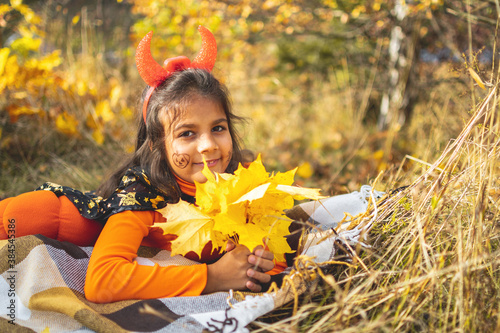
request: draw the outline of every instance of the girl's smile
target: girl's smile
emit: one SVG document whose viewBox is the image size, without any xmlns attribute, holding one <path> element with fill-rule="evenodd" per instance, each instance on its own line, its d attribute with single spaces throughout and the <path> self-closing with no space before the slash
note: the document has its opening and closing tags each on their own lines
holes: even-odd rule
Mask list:
<svg viewBox="0 0 500 333">
<path fill-rule="evenodd" d="M 204 166 L 204 158 L 211 171 L 219 173 L 224 173 L 230 161 L 232 153 L 232 139 L 228 127 L 228 122 L 224 110 L 219 104 L 208 98 L 205 98 L 198 95 L 189 103 L 174 122 L 168 121 L 165 127 L 165 140 L 167 157 L 171 168 L 177 176 L 184 180 L 192 183 L 195 181 L 202 183 L 206 181 L 206 177 L 202 173 Z"/>
<path fill-rule="evenodd" d="M 216 164 L 220 162 L 220 159 L 215 159 L 213 160 L 208 160 L 206 161 L 207 165 L 209 168 L 213 168 Z M 194 163 L 194 164 L 203 168 L 204 167 L 204 163 L 202 162 L 200 163 Z"/>
</svg>

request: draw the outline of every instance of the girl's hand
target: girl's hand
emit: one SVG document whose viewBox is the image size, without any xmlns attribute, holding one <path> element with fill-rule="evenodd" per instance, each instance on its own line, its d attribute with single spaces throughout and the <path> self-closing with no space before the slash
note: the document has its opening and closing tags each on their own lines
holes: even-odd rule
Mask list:
<svg viewBox="0 0 500 333">
<path fill-rule="evenodd" d="M 216 262 L 207 266 L 207 283 L 203 293 L 206 294 L 221 291 L 226 291 L 230 289 L 243 290 L 247 288 L 246 284 L 249 280 L 246 272 L 252 266 L 248 261 L 248 257 L 251 253 L 248 248 L 242 245 L 237 245 L 230 249 L 230 251 L 226 253 Z"/>
<path fill-rule="evenodd" d="M 260 285 L 255 283 L 255 279 L 261 283 L 268 283 L 271 279 L 270 275 L 261 272 L 268 272 L 273 269 L 275 265 L 273 261 L 274 257 L 273 253 L 267 250 L 265 250 L 263 246 L 259 245 L 254 249 L 252 253 L 248 258 L 248 262 L 254 266 L 247 270 L 247 276 L 252 279 L 246 283 L 247 288 L 255 292 L 259 292 L 262 288 Z"/>
<path fill-rule="evenodd" d="M 265 249 L 263 246 L 259 245 L 259 246 L 255 247 L 252 253 L 248 258 L 248 262 L 254 266 L 253 269 L 256 269 L 261 272 L 266 272 L 272 270 L 275 266 L 274 261 L 274 257 L 273 253 Z M 226 252 L 229 252 L 237 246 L 232 242 L 228 241 L 226 248 Z"/>
<path fill-rule="evenodd" d="M 267 250 L 265 250 L 263 246 L 259 245 L 260 246 L 255 247 L 252 253 L 248 259 L 250 264 L 254 265 L 256 269 L 258 269 L 263 272 L 269 271 L 273 269 L 275 265 L 273 261 L 274 257 L 273 253 Z"/>
<path fill-rule="evenodd" d="M 203 292 L 205 294 L 212 293 L 218 291 L 226 291 L 230 289 L 241 290 L 248 289 L 253 292 L 260 292 L 262 289 L 261 284 L 269 283 L 271 277 L 263 272 L 270 270 L 274 267 L 273 258 L 273 254 L 267 250 L 266 252 L 262 246 L 255 247 L 253 254 L 244 245 L 236 245 L 229 241 L 226 249 L 227 253 L 215 263 L 207 266 L 207 284 Z"/>
</svg>

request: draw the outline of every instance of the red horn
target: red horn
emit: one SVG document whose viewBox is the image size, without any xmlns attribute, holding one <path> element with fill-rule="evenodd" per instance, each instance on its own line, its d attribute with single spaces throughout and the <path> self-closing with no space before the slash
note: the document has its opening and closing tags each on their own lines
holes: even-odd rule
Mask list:
<svg viewBox="0 0 500 333">
<path fill-rule="evenodd" d="M 198 29 L 202 39 L 202 45 L 200 50 L 198 54 L 191 63 L 191 67 L 205 69 L 211 71 L 214 67 L 217 55 L 217 47 L 215 38 L 211 32 L 205 27 L 200 25 Z"/>
<path fill-rule="evenodd" d="M 141 40 L 137 48 L 136 53 L 136 65 L 139 73 L 142 79 L 150 86 L 155 88 L 163 82 L 171 73 L 166 70 L 159 64 L 154 60 L 151 54 L 150 45 L 153 32 L 151 31 Z"/>
</svg>

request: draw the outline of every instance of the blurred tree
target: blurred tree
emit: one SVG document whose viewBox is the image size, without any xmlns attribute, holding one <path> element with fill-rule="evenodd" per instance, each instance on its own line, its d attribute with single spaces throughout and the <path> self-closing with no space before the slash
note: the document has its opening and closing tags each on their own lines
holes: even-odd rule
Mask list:
<svg viewBox="0 0 500 333">
<path fill-rule="evenodd" d="M 44 137 L 42 130 L 53 128 L 59 132 L 76 139 L 86 137 L 101 145 L 107 136 L 119 140 L 124 136 L 129 137 L 122 129 L 122 119 L 130 119 L 130 110 L 122 97 L 125 83 L 118 84 L 118 76 L 110 79 L 112 59 L 106 56 L 106 47 L 103 42 L 105 29 L 109 29 L 106 40 L 110 40 L 114 50 L 120 50 L 117 39 L 109 38 L 116 27 L 104 18 L 101 0 L 86 5 L 95 10 L 91 17 L 80 18 L 89 12 L 84 2 L 75 0 L 65 2 L 49 1 L 45 2 L 33 1 L 12 0 L 7 4 L 0 4 L 0 34 L 1 38 L 0 53 L 0 147 L 6 151 L 12 148 L 12 137 L 24 131 L 27 124 L 39 130 L 41 141 Z M 58 12 L 64 16 L 65 29 L 53 30 L 54 26 L 60 25 L 61 21 L 55 19 Z M 124 25 L 125 31 L 124 36 L 128 47 L 128 27 Z M 76 40 L 80 41 L 79 48 L 74 50 L 72 43 Z M 58 43 L 57 36 L 64 35 L 65 43 Z M 103 25 L 103 31 L 100 35 L 95 29 Z M 17 124 L 21 117 L 26 124 Z M 79 28 L 77 33 L 71 33 L 75 27 Z M 120 113 L 121 117 L 114 117 L 115 113 Z M 129 15 L 128 23 L 133 19 Z M 66 50 L 63 56 L 62 47 Z M 16 154 L 15 148 L 10 151 Z"/>
<path fill-rule="evenodd" d="M 221 58 L 226 61 L 240 61 L 244 59 L 250 71 L 255 71 L 251 58 L 261 62 L 260 70 L 298 76 L 305 89 L 304 99 L 307 104 L 307 91 L 313 78 L 318 76 L 326 78 L 328 73 L 343 66 L 343 60 L 347 59 L 351 67 L 368 68 L 376 64 L 378 74 L 375 89 L 379 106 L 378 129 L 387 129 L 391 123 L 399 127 L 411 116 L 413 105 L 427 86 L 420 86 L 418 66 L 422 60 L 422 52 L 448 54 L 448 59 L 460 60 L 463 50 L 487 44 L 492 33 L 474 40 L 474 45 L 464 45 L 468 22 L 476 29 L 494 29 L 498 12 L 498 0 L 470 0 L 466 2 L 455 0 L 368 0 L 246 0 L 240 1 L 228 0 L 216 1 L 194 0 L 175 1 L 165 0 L 129 0 L 133 5 L 134 12 L 145 16 L 134 25 L 134 34 L 137 39 L 150 30 L 156 30 L 158 36 L 155 42 L 155 49 L 168 50 L 168 54 L 180 54 L 195 52 L 193 44 L 198 44 L 198 38 L 193 27 L 199 24 L 204 24 L 213 31 L 223 47 Z M 274 50 L 274 59 L 258 60 L 259 53 L 264 54 L 270 48 Z M 374 59 L 376 47 L 381 42 L 383 47 L 380 59 Z"/>
</svg>

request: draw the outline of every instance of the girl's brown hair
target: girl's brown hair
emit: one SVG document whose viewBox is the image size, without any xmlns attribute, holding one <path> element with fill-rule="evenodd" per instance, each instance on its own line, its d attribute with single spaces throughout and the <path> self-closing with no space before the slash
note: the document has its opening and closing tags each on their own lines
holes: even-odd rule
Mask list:
<svg viewBox="0 0 500 333">
<path fill-rule="evenodd" d="M 232 140 L 233 147 L 231 160 L 225 172 L 231 173 L 235 171 L 241 159 L 240 139 L 235 130 L 235 122 L 243 120 L 232 112 L 232 106 L 227 88 L 216 79 L 211 73 L 201 69 L 188 69 L 176 72 L 155 89 L 148 104 L 147 116 L 145 125 L 141 113 L 135 151 L 118 170 L 113 173 L 97 190 L 97 194 L 105 198 L 110 196 L 119 185 L 124 174 L 130 168 L 138 166 L 146 171 L 153 186 L 168 196 L 167 201 L 175 203 L 179 200 L 181 193 L 167 160 L 165 148 L 165 128 L 167 124 L 163 123 L 167 111 L 172 112 L 172 119 L 177 119 L 186 106 L 196 95 L 210 99 L 220 104 L 224 111 L 228 122 L 228 127 Z M 143 92 L 140 105 L 142 111 L 142 104 L 147 91 L 148 87 Z"/>
</svg>

